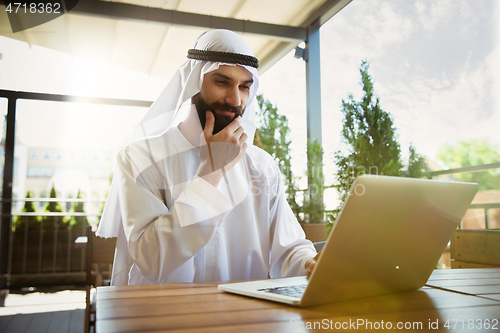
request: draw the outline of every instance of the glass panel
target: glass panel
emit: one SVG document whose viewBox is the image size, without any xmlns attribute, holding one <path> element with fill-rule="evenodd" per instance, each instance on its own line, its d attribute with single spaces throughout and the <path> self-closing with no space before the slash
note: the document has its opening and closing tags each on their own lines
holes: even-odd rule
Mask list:
<svg viewBox="0 0 500 333">
<path fill-rule="evenodd" d="M 14 171 L 13 197 L 19 199 L 13 204 L 12 211 L 14 215 L 22 212 L 28 190 L 34 201 L 31 207 L 24 210 L 45 211 L 50 203 L 41 199 L 51 198 L 51 191 L 54 187 L 59 209 L 63 212 L 75 211 L 73 200 L 79 196 L 82 205 L 79 209 L 89 214 L 88 219 L 92 225 L 96 225 L 107 195 L 113 171 L 116 153 L 125 143 L 128 135 L 143 116 L 148 108 L 73 103 L 26 100 L 19 100 L 16 115 L 16 137 Z M 58 228 L 66 229 L 72 223 L 69 216 L 58 216 Z M 43 228 L 51 228 L 53 222 L 46 222 Z M 50 210 L 56 207 L 56 203 L 52 202 Z"/>
</svg>

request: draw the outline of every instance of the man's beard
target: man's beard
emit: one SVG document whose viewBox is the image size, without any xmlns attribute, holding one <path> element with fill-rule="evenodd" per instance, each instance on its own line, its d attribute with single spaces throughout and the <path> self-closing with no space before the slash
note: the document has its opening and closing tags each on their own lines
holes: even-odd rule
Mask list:
<svg viewBox="0 0 500 333">
<path fill-rule="evenodd" d="M 233 121 L 237 116 L 242 116 L 245 110 L 240 106 L 234 107 L 226 103 L 215 102 L 209 105 L 198 92 L 192 99 L 193 103 L 195 104 L 202 128 L 205 129 L 206 119 L 206 111 L 210 111 L 214 114 L 215 120 L 213 134 L 215 135 L 223 129 Z M 231 111 L 235 114 L 231 116 L 222 115 L 217 113 L 217 111 Z"/>
</svg>

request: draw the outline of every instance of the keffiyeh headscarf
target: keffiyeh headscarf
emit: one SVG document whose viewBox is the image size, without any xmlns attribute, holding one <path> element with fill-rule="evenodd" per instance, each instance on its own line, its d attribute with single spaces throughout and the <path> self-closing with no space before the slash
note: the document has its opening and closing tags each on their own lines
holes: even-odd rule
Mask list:
<svg viewBox="0 0 500 333">
<path fill-rule="evenodd" d="M 203 82 L 203 78 L 206 73 L 216 70 L 221 65 L 238 65 L 247 69 L 253 76 L 254 82 L 251 87 L 250 94 L 243 119 L 243 126 L 249 138 L 249 142 L 253 141 L 255 130 L 254 98 L 258 88 L 257 59 L 253 57 L 253 52 L 249 45 L 237 34 L 228 30 L 214 30 L 203 33 L 197 40 L 193 49 L 188 50 L 188 60 L 178 69 L 170 82 L 154 103 L 137 128 L 132 134 L 129 140 L 130 142 L 150 137 L 154 137 L 162 134 L 172 126 L 176 126 L 186 118 L 190 108 L 180 108 L 183 104 L 200 91 Z"/>
<path fill-rule="evenodd" d="M 252 145 L 256 129 L 255 118 L 255 97 L 258 87 L 258 75 L 257 71 L 258 61 L 249 45 L 237 34 L 228 30 L 214 30 L 203 33 L 197 40 L 193 49 L 188 51 L 188 60 L 177 70 L 172 79 L 151 107 L 129 138 L 128 143 L 154 138 L 164 134 L 171 126 L 176 126 L 186 118 L 190 109 L 183 104 L 190 104 L 190 99 L 200 91 L 205 73 L 218 69 L 220 65 L 241 66 L 248 70 L 253 76 L 253 83 L 250 89 L 249 98 L 242 119 L 242 125 L 248 137 L 247 144 Z M 116 184 L 112 183 L 104 211 L 96 234 L 101 237 L 117 237 L 121 222 L 121 217 L 118 194 Z"/>
</svg>

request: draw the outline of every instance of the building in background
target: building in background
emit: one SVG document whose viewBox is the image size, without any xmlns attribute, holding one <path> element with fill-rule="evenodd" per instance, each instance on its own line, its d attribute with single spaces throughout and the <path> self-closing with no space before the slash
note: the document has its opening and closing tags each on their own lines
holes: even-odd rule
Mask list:
<svg viewBox="0 0 500 333">
<path fill-rule="evenodd" d="M 17 140 L 15 147 L 14 175 L 13 188 L 13 200 L 25 199 L 27 191 L 31 192 L 34 199 L 47 198 L 50 194 L 51 186 L 55 187 L 59 199 L 75 199 L 80 191 L 81 198 L 85 200 L 85 211 L 90 214 L 99 214 L 108 192 L 112 175 L 115 152 L 111 150 L 72 149 L 28 146 Z M 13 204 L 13 213 L 21 212 L 25 201 L 20 200 Z M 37 212 L 42 212 L 45 208 L 46 202 L 38 201 L 35 206 Z M 71 207 L 71 202 L 60 202 L 65 211 L 69 211 Z M 0 158 L 3 164 L 5 153 L 2 144 Z M 97 223 L 96 215 L 88 217 L 91 222 Z"/>
</svg>

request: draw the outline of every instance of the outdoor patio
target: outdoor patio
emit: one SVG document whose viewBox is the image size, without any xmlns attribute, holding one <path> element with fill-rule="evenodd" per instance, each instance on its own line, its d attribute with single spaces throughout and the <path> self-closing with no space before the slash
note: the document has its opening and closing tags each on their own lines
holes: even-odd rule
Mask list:
<svg viewBox="0 0 500 333">
<path fill-rule="evenodd" d="M 87 248 L 74 241 L 85 234 L 84 228 L 63 227 L 71 218 L 88 218 L 94 228 L 98 222 L 109 184 L 109 176 L 115 152 L 109 146 L 95 151 L 76 147 L 65 149 L 36 142 L 31 145 L 23 144 L 22 129 L 27 124 L 41 123 L 30 113 L 55 114 L 44 119 L 44 124 L 57 123 L 63 118 L 57 107 L 64 105 L 71 121 L 61 122 L 73 137 L 84 136 L 68 129 L 72 123 L 88 128 L 77 106 L 82 105 L 89 120 L 96 114 L 101 114 L 93 129 L 97 134 L 100 123 L 107 115 L 120 108 L 120 118 L 131 118 L 127 112 L 141 113 L 151 105 L 152 100 L 122 87 L 124 93 L 115 95 L 99 87 L 94 80 L 89 80 L 99 91 L 52 88 L 36 89 L 36 85 L 9 85 L 9 76 L 2 73 L 2 86 L 0 90 L 0 111 L 4 109 L 3 157 L 0 156 L 3 188 L 0 203 L 3 216 L 0 223 L 0 332 L 83 332 L 85 319 L 85 278 L 89 265 Z M 228 27 L 248 37 L 262 62 L 258 73 L 264 73 L 295 49 L 294 59 L 303 72 L 293 80 L 306 82 L 303 112 L 307 114 L 307 124 L 303 118 L 304 137 L 322 140 L 322 123 L 333 124 L 325 136 L 330 144 L 340 118 L 330 118 L 339 111 L 334 109 L 330 99 L 326 100 L 322 122 L 321 91 L 321 71 L 348 86 L 341 74 L 341 66 L 328 66 L 326 59 L 321 59 L 324 65 L 320 68 L 319 28 L 353 0 L 296 1 L 283 13 L 262 17 L 263 12 L 273 13 L 271 5 L 281 6 L 281 1 L 261 2 L 264 9 L 250 11 L 246 0 L 234 2 L 235 7 L 190 13 L 184 0 L 184 6 L 173 7 L 171 1 L 156 9 L 153 1 L 131 0 L 124 1 L 86 0 L 63 18 L 30 30 L 37 32 L 0 33 L 18 42 L 27 43 L 33 53 L 41 46 L 78 58 L 95 52 L 94 57 L 149 76 L 170 77 L 176 68 L 174 64 L 185 60 L 185 51 L 197 35 L 205 29 Z M 500 230 L 500 189 L 482 191 L 472 203 L 459 228 L 495 232 L 498 245 Z M 500 170 L 500 159 L 492 163 L 442 170 L 441 166 L 429 168 L 423 177 L 456 181 L 455 174 L 485 172 Z M 417 119 L 426 114 L 426 123 L 432 123 L 432 108 L 425 103 L 421 115 L 412 113 L 413 109 L 404 109 L 398 114 L 403 124 L 412 122 L 401 115 L 403 111 Z M 317 231 L 306 232 L 307 238 L 315 242 L 325 240 L 325 223 L 303 226 Z M 437 267 L 451 272 L 453 261 L 449 245 Z M 1 48 L 0 59 L 11 66 L 14 52 L 8 46 Z M 336 59 L 328 45 L 344 50 L 345 45 L 325 39 L 323 52 Z M 68 185 L 67 179 L 54 177 L 62 170 L 67 177 L 80 181 L 69 190 L 58 184 Z M 57 198 L 49 197 L 47 184 L 55 179 L 60 193 Z M 61 203 L 63 212 L 41 211 L 48 202 Z M 34 136 L 45 137 L 49 126 L 40 126 L 40 131 L 30 131 Z M 328 95 L 340 94 L 338 87 L 327 83 Z M 31 202 L 38 211 L 21 210 L 25 202 Z M 111 133 L 123 124 L 101 126 Z M 7 19 L 0 20 L 0 31 L 8 31 Z M 81 198 L 75 193 L 86 186 L 91 189 Z M 428 129 L 422 127 L 414 137 L 425 137 Z M 337 32 L 361 44 L 358 39 L 350 38 L 347 30 Z M 54 217 L 55 223 L 42 222 L 43 217 Z M 89 177 L 79 179 L 78 175 L 84 168 Z M 408 94 L 401 99 L 413 104 L 412 96 Z M 34 197 L 25 197 L 26 189 L 34 192 Z M 82 205 L 81 212 L 71 208 L 78 203 Z M 58 31 L 51 35 L 42 33 L 47 29 Z M 287 79 L 283 76 L 279 82 L 285 87 Z M 346 48 L 351 59 L 357 54 Z M 287 110 L 291 120 L 294 114 L 280 105 L 281 110 Z M 135 54 L 140 53 L 142 60 L 136 61 Z M 289 87 L 284 95 L 294 95 Z M 35 228 L 29 223 L 38 218 Z M 101 45 L 94 40 L 108 40 Z M 443 59 L 451 56 L 442 51 Z M 390 67 L 385 72 L 398 72 Z M 417 42 L 407 37 L 414 46 Z M 394 93 L 399 99 L 403 93 Z M 323 216 L 333 210 L 324 210 Z M 470 107 L 464 102 L 462 109 Z M 54 80 L 59 72 L 54 70 Z M 444 132 L 446 128 L 435 126 Z M 25 81 L 31 80 L 28 74 Z"/>
</svg>

